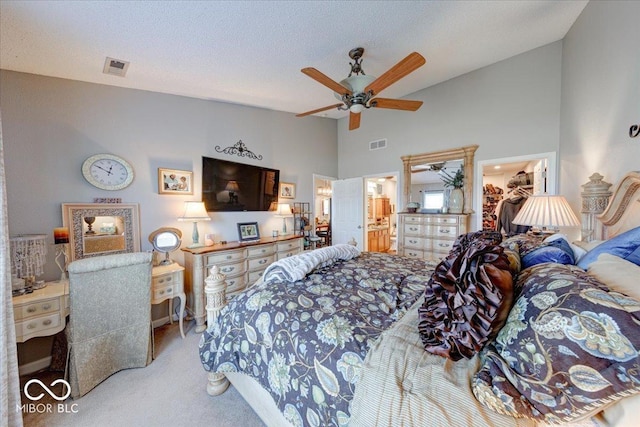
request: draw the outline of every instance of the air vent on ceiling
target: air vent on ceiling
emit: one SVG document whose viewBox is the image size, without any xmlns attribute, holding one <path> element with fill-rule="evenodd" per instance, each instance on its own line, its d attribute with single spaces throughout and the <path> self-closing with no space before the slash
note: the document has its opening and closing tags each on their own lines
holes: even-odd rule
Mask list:
<svg viewBox="0 0 640 427">
<path fill-rule="evenodd" d="M 129 66 L 129 62 L 108 57 L 107 56 L 104 64 L 103 73 L 117 76 L 124 77 L 127 71 Z"/>
<path fill-rule="evenodd" d="M 387 140 L 385 139 L 381 139 L 379 140 L 371 141 L 369 144 L 369 149 L 372 150 L 382 149 L 387 147 Z"/>
</svg>

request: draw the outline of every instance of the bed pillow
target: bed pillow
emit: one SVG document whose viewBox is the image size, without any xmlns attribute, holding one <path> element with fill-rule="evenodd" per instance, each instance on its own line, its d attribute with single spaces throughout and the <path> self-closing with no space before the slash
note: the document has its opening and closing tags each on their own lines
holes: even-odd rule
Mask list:
<svg viewBox="0 0 640 427">
<path fill-rule="evenodd" d="M 527 268 L 538 264 L 550 262 L 562 264 L 575 264 L 575 260 L 572 249 L 567 241 L 563 238 L 541 243 L 541 245 L 526 254 L 522 256 L 522 268 Z"/>
<path fill-rule="evenodd" d="M 526 234 L 520 234 L 508 238 L 503 240 L 500 244 L 502 246 L 513 250 L 517 250 L 520 256 L 521 257 L 541 246 L 543 243 L 543 236 L 538 235 Z"/>
<path fill-rule="evenodd" d="M 603 242 L 590 251 L 579 261 L 578 266 L 586 270 L 592 262 L 596 261 L 599 255 L 603 253 L 608 253 L 625 259 L 637 265 L 640 265 L 640 227 L 637 227 Z"/>
<path fill-rule="evenodd" d="M 639 348 L 640 336 L 637 332 L 640 315 L 640 302 L 617 292 L 609 291 L 606 286 L 576 266 L 549 263 L 537 265 L 521 272 L 518 279 L 524 291 L 514 305 L 505 324 L 493 342 L 487 345 L 481 356 L 482 365 L 472 381 L 473 392 L 481 403 L 497 412 L 516 417 L 524 417 L 554 423 L 574 421 L 591 416 L 610 404 L 623 398 L 640 392 Z"/>
<path fill-rule="evenodd" d="M 472 357 L 488 342 L 492 339 L 505 322 L 513 299 L 513 279 L 508 260 L 500 246 L 487 244 L 482 241 L 476 241 L 459 255 L 451 255 L 437 266 L 425 290 L 425 301 L 418 311 L 420 319 L 418 328 L 426 351 L 455 360 Z"/>
<path fill-rule="evenodd" d="M 575 264 L 588 252 L 580 246 L 571 241 L 569 244 L 569 239 L 567 235 L 562 233 L 555 233 L 545 238 L 543 242 L 550 242 L 559 239 L 564 239 L 568 244 L 571 249 L 575 261 L 574 264 Z"/>
<path fill-rule="evenodd" d="M 599 280 L 613 290 L 627 295 L 640 301 L 640 266 L 619 257 L 606 253 L 601 253 L 597 260 L 589 265 L 587 272 Z"/>
</svg>

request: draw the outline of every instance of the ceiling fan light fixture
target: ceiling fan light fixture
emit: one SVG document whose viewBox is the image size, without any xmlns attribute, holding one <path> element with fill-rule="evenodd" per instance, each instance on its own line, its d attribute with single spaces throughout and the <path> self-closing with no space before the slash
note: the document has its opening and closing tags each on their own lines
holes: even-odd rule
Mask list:
<svg viewBox="0 0 640 427">
<path fill-rule="evenodd" d="M 355 113 L 360 113 L 365 110 L 366 107 L 363 104 L 355 103 L 356 104 L 352 104 L 349 108 L 350 112 Z"/>
<path fill-rule="evenodd" d="M 369 75 L 355 75 L 345 79 L 340 82 L 341 85 L 349 89 L 354 94 L 363 93 L 365 88 L 377 78 Z M 334 93 L 337 99 L 342 99 L 342 95 L 335 92 Z"/>
</svg>

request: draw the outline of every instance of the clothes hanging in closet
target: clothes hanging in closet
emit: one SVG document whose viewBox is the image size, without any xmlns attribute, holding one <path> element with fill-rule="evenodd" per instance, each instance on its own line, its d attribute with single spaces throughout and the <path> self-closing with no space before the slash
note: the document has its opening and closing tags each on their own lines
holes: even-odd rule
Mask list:
<svg viewBox="0 0 640 427">
<path fill-rule="evenodd" d="M 512 236 L 518 234 L 526 233 L 530 228 L 530 226 L 518 225 L 512 222 L 526 201 L 526 197 L 519 196 L 512 198 L 504 199 L 500 205 L 497 221 L 496 230 L 502 232 L 507 236 Z"/>
</svg>

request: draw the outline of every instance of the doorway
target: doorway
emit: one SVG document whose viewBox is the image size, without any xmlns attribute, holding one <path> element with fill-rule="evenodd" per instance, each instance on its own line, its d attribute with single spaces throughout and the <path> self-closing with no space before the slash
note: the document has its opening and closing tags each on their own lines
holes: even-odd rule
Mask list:
<svg viewBox="0 0 640 427">
<path fill-rule="evenodd" d="M 396 253 L 397 249 L 396 233 L 397 227 L 398 185 L 398 172 L 372 176 L 366 176 L 364 181 L 366 200 L 365 204 L 366 220 L 366 227 L 365 250 L 372 252 Z"/>
<path fill-rule="evenodd" d="M 476 199 L 474 204 L 476 208 L 476 230 L 496 230 L 500 224 L 498 218 L 500 207 L 506 198 L 511 197 L 516 189 L 523 195 L 532 194 L 556 194 L 557 188 L 557 165 L 555 152 L 549 152 L 530 155 L 479 161 L 476 169 L 475 190 Z"/>
<path fill-rule="evenodd" d="M 317 246 L 330 246 L 332 243 L 331 220 L 332 191 L 332 183 L 337 178 L 317 174 L 313 174 L 313 205 L 312 210 L 314 219 L 312 224 L 315 235 L 320 238 Z"/>
</svg>

